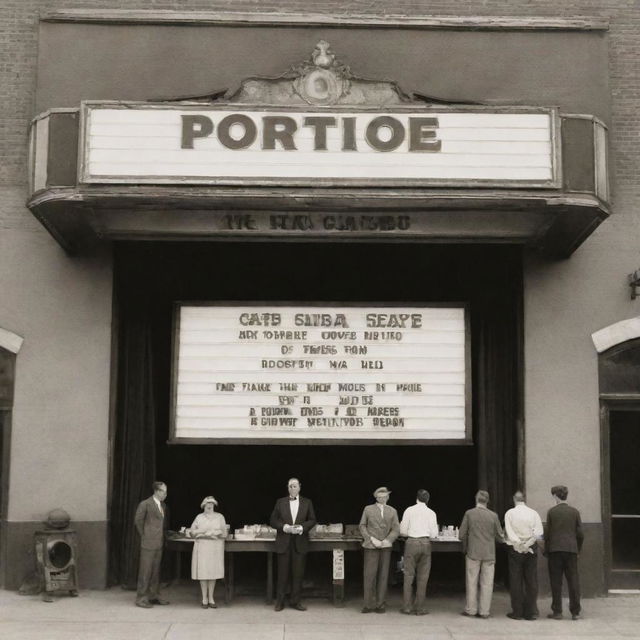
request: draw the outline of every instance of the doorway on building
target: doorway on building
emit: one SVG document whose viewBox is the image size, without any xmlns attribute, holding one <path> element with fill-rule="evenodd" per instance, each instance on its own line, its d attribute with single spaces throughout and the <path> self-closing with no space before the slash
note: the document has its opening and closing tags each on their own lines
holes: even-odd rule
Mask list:
<svg viewBox="0 0 640 640">
<path fill-rule="evenodd" d="M 611 491 L 612 567 L 613 571 L 638 572 L 640 584 L 640 521 L 640 406 L 625 410 L 615 410 L 610 412 L 610 461 Z"/>
<path fill-rule="evenodd" d="M 602 457 L 603 517 L 608 589 L 640 589 L 640 502 L 640 391 L 640 339 L 634 339 L 615 346 L 600 355 L 599 372 L 602 409 Z"/>
<path fill-rule="evenodd" d="M 0 586 L 4 586 L 6 565 L 5 557 L 6 549 L 6 526 L 8 499 L 9 464 L 10 426 L 11 409 L 13 402 L 14 374 L 15 370 L 15 354 L 0 347 Z"/>
<path fill-rule="evenodd" d="M 604 482 L 606 497 L 605 525 L 607 530 L 608 546 L 609 589 L 640 589 L 640 521 L 640 450 L 640 398 L 638 402 L 611 403 L 605 408 L 608 451 L 608 482 Z"/>
</svg>

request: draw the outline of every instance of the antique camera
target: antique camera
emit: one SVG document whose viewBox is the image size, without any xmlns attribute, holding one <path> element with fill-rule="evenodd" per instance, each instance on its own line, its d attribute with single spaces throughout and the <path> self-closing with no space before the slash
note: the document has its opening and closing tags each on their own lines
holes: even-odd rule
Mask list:
<svg viewBox="0 0 640 640">
<path fill-rule="evenodd" d="M 69 519 L 60 517 L 59 509 L 49 514 L 49 518 L 46 523 L 49 528 L 35 532 L 35 543 L 36 557 L 43 588 L 43 601 L 52 602 L 52 596 L 54 592 L 66 591 L 72 596 L 78 596 L 77 571 L 76 567 L 77 559 L 77 536 L 74 530 L 68 529 Z"/>
</svg>

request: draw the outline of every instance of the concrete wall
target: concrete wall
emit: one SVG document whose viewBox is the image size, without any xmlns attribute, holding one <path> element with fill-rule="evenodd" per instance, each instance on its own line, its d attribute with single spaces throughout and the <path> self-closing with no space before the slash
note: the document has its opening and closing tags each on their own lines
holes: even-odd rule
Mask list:
<svg viewBox="0 0 640 640">
<path fill-rule="evenodd" d="M 26 527 L 31 533 L 54 507 L 64 507 L 74 520 L 100 525 L 105 529 L 107 502 L 110 355 L 111 328 L 111 253 L 104 250 L 87 258 L 67 256 L 23 207 L 24 190 L 20 188 L 1 188 L 0 193 L 3 209 L 0 221 L 0 327 L 21 335 L 25 340 L 16 360 L 15 396 L 12 419 L 8 509 L 6 526 L 7 558 L 22 557 L 27 552 L 32 553 L 32 535 L 23 536 Z M 106 561 L 104 540 L 88 536 L 80 554 L 95 560 L 84 574 L 85 584 L 103 587 Z M 23 563 L 12 562 L 4 583 L 14 588 L 20 585 L 31 566 L 30 560 Z M 95 575 L 93 567 L 102 565 L 101 575 Z"/>
<path fill-rule="evenodd" d="M 638 268 L 639 256 L 640 221 L 628 202 L 623 209 L 624 195 L 617 190 L 615 204 L 615 215 L 604 223 L 568 261 L 547 262 L 530 255 L 525 270 L 525 305 L 526 451 L 526 469 L 529 498 L 533 506 L 545 510 L 553 504 L 548 489 L 554 484 L 566 484 L 570 490 L 569 500 L 581 510 L 585 521 L 599 523 L 601 514 L 600 477 L 600 434 L 598 388 L 598 359 L 591 337 L 593 332 L 614 322 L 640 314 L 640 300 L 631 301 L 625 275 Z"/>
</svg>

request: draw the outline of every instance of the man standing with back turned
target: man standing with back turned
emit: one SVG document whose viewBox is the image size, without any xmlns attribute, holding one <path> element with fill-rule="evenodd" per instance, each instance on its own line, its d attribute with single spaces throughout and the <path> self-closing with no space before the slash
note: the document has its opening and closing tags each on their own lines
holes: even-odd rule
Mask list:
<svg viewBox="0 0 640 640">
<path fill-rule="evenodd" d="M 584 537 L 582 527 L 581 519 L 579 511 L 567 504 L 568 490 L 566 486 L 558 485 L 550 489 L 557 505 L 548 510 L 545 534 L 545 554 L 548 558 L 548 566 L 552 598 L 552 612 L 547 617 L 555 619 L 562 619 L 562 577 L 566 576 L 569 594 L 569 607 L 573 620 L 579 620 L 581 611 L 579 580 L 577 562 L 577 557 L 582 547 Z"/>
<path fill-rule="evenodd" d="M 290 478 L 288 482 L 288 496 L 277 500 L 270 518 L 270 525 L 277 530 L 275 545 L 277 557 L 277 589 L 275 611 L 282 611 L 288 583 L 291 585 L 289 603 L 292 608 L 301 611 L 307 610 L 300 602 L 302 583 L 309 543 L 309 530 L 317 523 L 312 501 L 300 495 L 301 483 L 297 478 Z"/>
<path fill-rule="evenodd" d="M 495 541 L 504 542 L 503 532 L 497 514 L 486 507 L 489 501 L 489 492 L 480 489 L 475 495 L 476 507 L 466 511 L 459 531 L 459 535 L 465 554 L 466 578 L 466 606 L 461 615 L 489 618 L 492 597 L 495 567 Z"/>
<path fill-rule="evenodd" d="M 541 519 L 537 512 L 526 505 L 524 495 L 520 490 L 513 495 L 514 507 L 505 513 L 505 531 L 508 554 L 509 580 L 511 600 L 511 612 L 506 614 L 508 618 L 534 620 L 538 617 L 537 600 L 538 587 L 537 578 L 537 540 L 542 539 L 543 529 Z"/>
<path fill-rule="evenodd" d="M 425 606 L 426 590 L 431 568 L 431 540 L 438 537 L 438 526 L 436 513 L 427 506 L 431 495 L 424 488 L 417 491 L 416 504 L 405 510 L 400 525 L 400 535 L 406 538 L 404 550 L 404 571 L 403 606 L 400 613 L 411 614 L 414 610 L 417 615 L 424 615 L 429 613 Z M 416 582 L 415 603 L 413 596 L 413 585 L 414 577 Z"/>
<path fill-rule="evenodd" d="M 162 605 L 168 605 L 168 601 L 159 597 L 159 590 L 160 568 L 164 543 L 165 533 L 168 526 L 167 507 L 163 504 L 167 495 L 167 487 L 165 483 L 157 481 L 152 484 L 153 495 L 139 503 L 136 511 L 134 523 L 141 539 L 140 558 L 137 589 L 136 605 L 143 608 L 151 608 L 153 604 Z"/>
</svg>

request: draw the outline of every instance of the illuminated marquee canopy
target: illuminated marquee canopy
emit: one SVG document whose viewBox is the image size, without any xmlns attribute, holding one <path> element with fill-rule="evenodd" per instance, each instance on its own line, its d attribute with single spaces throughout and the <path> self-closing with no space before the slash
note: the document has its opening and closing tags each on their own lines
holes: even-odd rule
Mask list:
<svg viewBox="0 0 640 640">
<path fill-rule="evenodd" d="M 173 379 L 174 391 L 172 440 L 179 442 L 216 440 L 265 442 L 276 440 L 328 442 L 397 442 L 436 441 L 461 444 L 470 440 L 469 405 L 468 335 L 464 307 L 419 306 L 403 307 L 369 306 L 287 306 L 274 304 L 246 306 L 177 306 Z"/>
</svg>

